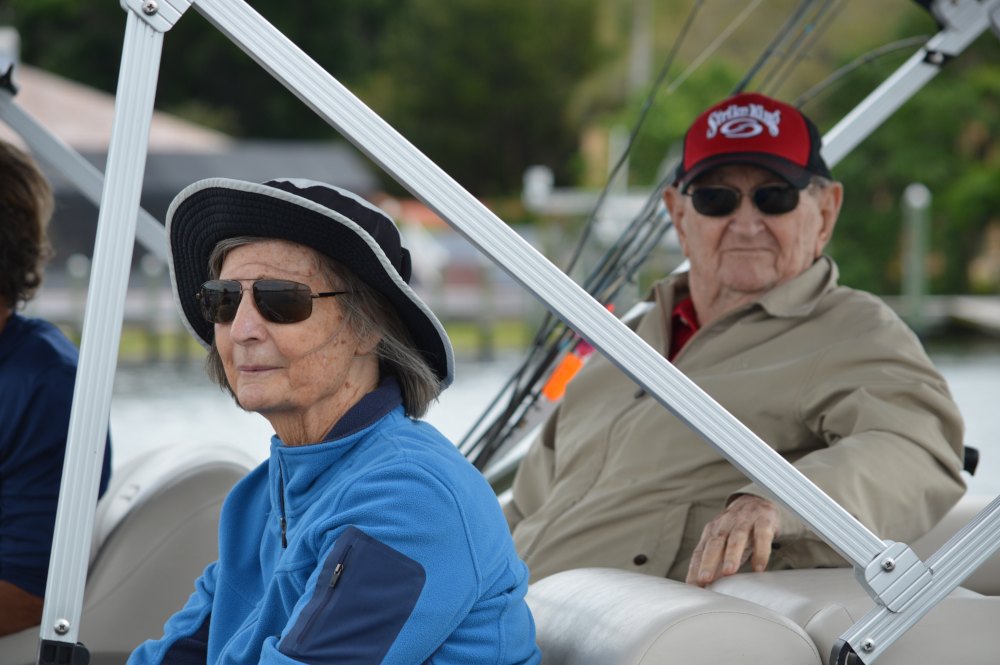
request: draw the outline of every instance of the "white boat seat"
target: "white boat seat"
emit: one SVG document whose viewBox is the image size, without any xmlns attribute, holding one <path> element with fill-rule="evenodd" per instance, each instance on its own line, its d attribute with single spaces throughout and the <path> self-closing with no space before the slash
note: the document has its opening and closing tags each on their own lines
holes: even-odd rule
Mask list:
<svg viewBox="0 0 1000 665">
<path fill-rule="evenodd" d="M 877 660 L 882 665 L 899 665 L 928 662 L 950 662 L 959 665 L 997 664 L 1000 651 L 1000 596 L 1000 553 L 996 553 L 956 590 L 933 609 Z M 826 569 L 741 574 L 719 580 L 711 586 L 712 590 L 756 603 L 794 621 L 813 638 L 826 663 L 839 636 L 874 607 L 874 603 L 855 580 L 852 569 Z M 924 560 L 990 502 L 991 497 L 971 495 L 966 497 L 929 533 L 913 544 L 914 551 Z"/>
<path fill-rule="evenodd" d="M 257 463 L 241 450 L 219 446 L 200 448 L 179 446 L 154 451 L 114 471 L 110 485 L 95 514 L 94 537 L 80 623 L 79 641 L 89 649 L 91 665 L 120 665 L 140 641 L 161 636 L 163 624 L 172 613 L 181 608 L 194 589 L 193 582 L 217 555 L 218 518 L 222 503 L 232 486 Z M 39 641 L 39 627 L 35 627 L 0 639 L 0 665 L 34 665 Z"/>
<path fill-rule="evenodd" d="M 536 623 L 537 641 L 543 657 L 543 665 L 723 665 L 731 663 L 767 663 L 771 665 L 821 665 L 820 655 L 811 639 L 799 625 L 760 605 L 675 581 L 621 570 L 591 568 L 565 571 L 545 578 L 531 585 L 527 598 Z"/>
<path fill-rule="evenodd" d="M 846 569 L 796 570 L 760 573 L 744 573 L 722 579 L 710 586 L 711 590 L 752 602 L 794 621 L 811 637 L 826 663 L 839 636 L 874 607 L 874 603 L 855 580 L 851 569 Z M 915 663 L 949 662 L 958 665 L 996 665 L 1000 648 L 1000 597 L 983 595 L 959 587 L 911 628 L 877 660 L 880 665 L 911 665 Z"/>
<path fill-rule="evenodd" d="M 912 544 L 914 551 L 924 562 L 953 535 L 989 504 L 995 498 L 987 495 L 966 495 L 959 502 L 930 532 Z M 997 551 L 964 581 L 961 586 L 985 595 L 1000 596 L 1000 551 Z"/>
<path fill-rule="evenodd" d="M 527 598 L 535 619 L 544 665 L 649 665 L 663 663 L 692 665 L 761 662 L 785 664 L 826 664 L 840 635 L 875 605 L 854 579 L 852 569 L 801 570 L 737 575 L 722 579 L 706 589 L 627 571 L 591 568 L 561 572 L 531 584 Z M 878 660 L 887 665 L 909 665 L 926 662 L 950 662 L 959 665 L 996 665 L 1000 648 L 1000 556 L 998 552 L 964 583 L 927 615 Z M 982 495 L 965 497 L 934 530 L 912 545 L 924 560 L 992 500 Z"/>
</svg>

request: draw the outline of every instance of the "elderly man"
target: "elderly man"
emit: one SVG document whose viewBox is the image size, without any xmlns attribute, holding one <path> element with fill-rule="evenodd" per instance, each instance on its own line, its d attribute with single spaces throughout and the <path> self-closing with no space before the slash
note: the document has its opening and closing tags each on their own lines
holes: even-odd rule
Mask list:
<svg viewBox="0 0 1000 665">
<path fill-rule="evenodd" d="M 945 383 L 913 334 L 877 297 L 838 285 L 837 266 L 823 251 L 833 232 L 844 194 L 820 156 L 820 137 L 813 123 L 795 108 L 759 94 L 740 94 L 713 106 L 696 119 L 685 136 L 683 159 L 665 198 L 691 269 L 655 284 L 649 296 L 652 306 L 637 325 L 638 334 L 880 537 L 909 543 L 930 528 L 962 495 L 961 461 L 963 422 Z M 565 398 L 520 466 L 506 512 L 518 550 L 536 580 L 565 569 L 596 566 L 633 570 L 703 585 L 738 571 L 846 565 L 840 556 L 664 408 L 603 358 L 595 358 L 570 385 Z"/>
</svg>

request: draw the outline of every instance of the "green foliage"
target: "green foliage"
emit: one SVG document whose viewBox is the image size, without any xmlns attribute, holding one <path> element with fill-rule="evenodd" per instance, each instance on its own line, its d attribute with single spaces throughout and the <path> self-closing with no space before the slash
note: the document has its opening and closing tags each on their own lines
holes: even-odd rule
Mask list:
<svg viewBox="0 0 1000 665">
<path fill-rule="evenodd" d="M 929 262 L 932 293 L 960 293 L 969 291 L 967 266 L 978 251 L 985 226 L 997 219 L 1000 201 L 1000 45 L 993 35 L 986 35 L 974 46 L 968 58 L 957 59 L 834 169 L 834 174 L 845 183 L 845 202 L 831 251 L 841 265 L 843 282 L 883 293 L 899 293 L 901 279 L 900 263 L 902 217 L 901 196 L 908 183 L 921 182 L 932 192 L 932 258 Z"/>
<path fill-rule="evenodd" d="M 600 174 L 604 166 L 585 163 L 601 157 L 577 149 L 585 129 L 635 126 L 646 94 L 627 97 L 624 85 L 636 0 L 339 0 L 333 3 L 250 0 L 253 7 L 466 187 L 479 196 L 517 195 L 525 167 L 541 162 L 554 168 L 559 186 L 575 184 L 584 171 Z M 966 266 L 981 250 L 983 230 L 1000 214 L 1000 42 L 990 31 L 833 169 L 846 186 L 845 206 L 830 250 L 840 263 L 844 283 L 882 293 L 898 293 L 900 283 L 901 195 L 910 182 L 923 182 L 933 192 L 932 291 L 943 293 L 970 291 Z M 329 139 L 337 133 L 192 9 L 165 37 L 157 107 L 238 136 L 289 139 Z M 630 158 L 631 186 L 650 186 L 659 180 L 689 122 L 701 109 L 729 93 L 798 4 L 797 0 L 772 0 L 761 4 L 677 91 L 658 90 Z M 0 19 L 21 31 L 23 61 L 113 93 L 116 86 L 126 16 L 116 0 L 2 0 Z M 916 3 L 846 3 L 821 43 L 773 79 L 767 66 L 747 85 L 789 100 L 833 69 L 895 38 L 936 32 L 934 22 Z M 824 132 L 902 62 L 911 49 L 854 70 L 808 103 L 805 109 Z M 741 0 L 717 0 L 700 11 L 666 82 L 697 60 L 747 4 Z M 694 3 L 690 0 L 651 0 L 655 59 L 666 56 Z"/>
<path fill-rule="evenodd" d="M 660 91 L 655 95 L 634 143 L 629 162 L 631 185 L 636 186 L 653 186 L 665 175 L 665 170 L 679 159 L 683 135 L 693 119 L 707 107 L 730 94 L 739 78 L 739 73 L 733 66 L 721 60 L 708 65 L 675 92 Z M 644 93 L 642 98 L 634 99 L 626 110 L 611 117 L 608 125 L 633 128 L 647 102 L 648 95 Z"/>
<path fill-rule="evenodd" d="M 573 160 L 581 119 L 569 119 L 568 107 L 575 84 L 597 63 L 598 51 L 593 38 L 596 0 L 402 0 L 346 0 L 306 3 L 277 0 L 251 0 L 254 8 L 342 83 L 358 95 L 470 190 L 480 195 L 518 193 L 525 168 L 536 162 L 551 164 L 566 178 Z M 192 9 L 166 34 L 158 88 L 157 107 L 237 136 L 284 139 L 333 137 L 337 133 Z M 7 0 L 12 3 L 1 15 L 21 30 L 24 61 L 113 93 L 115 87 L 126 15 L 115 0 L 82 3 L 72 0 Z"/>
<path fill-rule="evenodd" d="M 411 0 L 399 6 L 384 48 L 387 77 L 392 81 L 377 104 L 395 127 L 470 190 L 481 196 L 519 191 L 525 167 L 542 162 L 561 169 L 573 154 L 581 127 L 568 119 L 567 105 L 575 85 L 594 66 L 598 56 L 593 39 L 595 0 L 535 0 L 529 3 L 506 0 Z"/>
</svg>

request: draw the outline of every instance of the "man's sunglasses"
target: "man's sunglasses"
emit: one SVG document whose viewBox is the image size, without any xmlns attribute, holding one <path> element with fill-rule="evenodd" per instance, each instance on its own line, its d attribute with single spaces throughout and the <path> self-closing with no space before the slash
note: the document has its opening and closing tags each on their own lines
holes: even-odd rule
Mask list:
<svg viewBox="0 0 1000 665">
<path fill-rule="evenodd" d="M 713 186 L 690 187 L 684 194 L 690 196 L 695 210 L 703 215 L 715 217 L 729 215 L 738 208 L 744 195 L 741 190 L 726 186 Z M 761 212 L 767 215 L 781 215 L 792 211 L 797 207 L 800 197 L 800 190 L 790 185 L 773 184 L 760 186 L 750 192 L 750 197 L 755 207 Z"/>
<path fill-rule="evenodd" d="M 251 290 L 256 308 L 266 320 L 276 323 L 294 323 L 306 320 L 311 316 L 314 298 L 331 297 L 347 293 L 347 291 L 338 291 L 313 293 L 308 285 L 292 281 L 272 279 L 260 279 L 254 281 L 250 289 L 244 289 L 241 283 L 235 280 L 211 280 L 204 283 L 196 295 L 203 317 L 209 322 L 219 324 L 229 323 L 234 320 L 244 291 Z"/>
</svg>

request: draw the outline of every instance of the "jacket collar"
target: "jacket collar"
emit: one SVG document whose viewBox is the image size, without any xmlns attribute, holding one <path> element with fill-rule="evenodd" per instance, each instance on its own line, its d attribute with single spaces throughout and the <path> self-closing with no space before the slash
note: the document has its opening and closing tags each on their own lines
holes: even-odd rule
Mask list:
<svg viewBox="0 0 1000 665">
<path fill-rule="evenodd" d="M 387 417 L 405 418 L 402 407 L 402 393 L 394 376 L 388 376 L 382 380 L 378 387 L 358 401 L 334 426 L 323 442 L 301 446 L 286 446 L 277 435 L 272 436 L 269 461 L 269 472 L 272 506 L 291 517 L 308 506 L 310 492 L 320 478 L 333 473 L 365 437 L 366 433 L 377 423 Z"/>
<path fill-rule="evenodd" d="M 814 263 L 801 274 L 769 291 L 755 301 L 737 310 L 744 311 L 759 305 L 770 316 L 782 318 L 800 318 L 809 316 L 818 304 L 820 297 L 837 286 L 839 271 L 834 261 L 828 255 L 821 255 Z M 667 317 L 674 304 L 689 293 L 688 280 L 688 271 L 671 277 L 654 287 L 654 296 L 662 305 Z M 728 318 L 728 314 L 721 318 Z"/>
<path fill-rule="evenodd" d="M 798 276 L 776 287 L 762 296 L 757 302 L 768 314 L 775 317 L 800 318 L 809 316 L 818 304 L 820 297 L 836 287 L 839 274 L 837 266 L 829 256 L 823 255 Z"/>
</svg>

